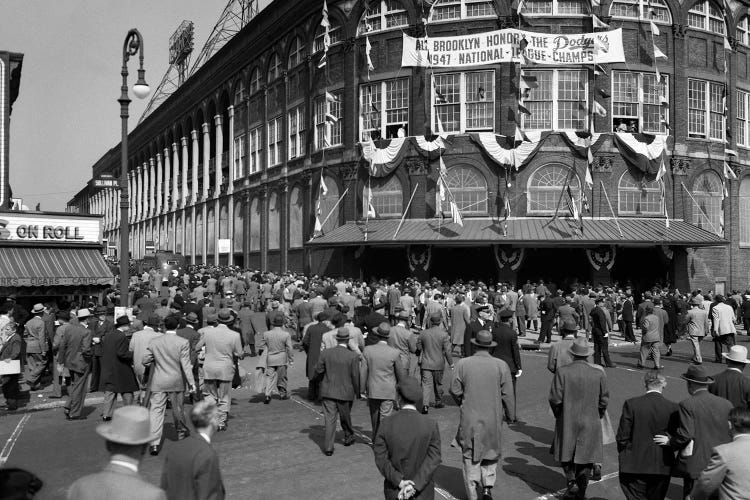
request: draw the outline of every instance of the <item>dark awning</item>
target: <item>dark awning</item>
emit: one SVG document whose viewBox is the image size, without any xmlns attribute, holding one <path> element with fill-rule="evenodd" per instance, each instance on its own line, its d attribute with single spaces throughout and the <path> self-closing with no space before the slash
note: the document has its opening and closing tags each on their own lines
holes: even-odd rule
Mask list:
<svg viewBox="0 0 750 500">
<path fill-rule="evenodd" d="M 0 287 L 36 287 L 111 285 L 115 282 L 112 273 L 103 258 L 99 250 L 95 248 L 52 248 L 22 247 L 0 247 Z"/>
<path fill-rule="evenodd" d="M 550 222 L 551 218 L 516 218 L 507 220 L 507 233 L 503 233 L 504 222 L 487 218 L 465 218 L 462 227 L 447 219 L 441 223 L 436 219 L 406 219 L 394 240 L 398 219 L 349 222 L 307 242 L 308 246 L 394 245 L 415 244 L 442 245 L 448 246 L 504 244 L 519 246 L 574 246 L 585 247 L 603 245 L 635 246 L 665 245 L 695 247 L 728 245 L 728 241 L 713 233 L 682 220 L 670 220 L 667 228 L 665 219 L 628 218 L 610 219 L 584 219 L 582 234 L 574 220 L 562 218 Z M 618 222 L 622 233 L 618 229 Z"/>
</svg>

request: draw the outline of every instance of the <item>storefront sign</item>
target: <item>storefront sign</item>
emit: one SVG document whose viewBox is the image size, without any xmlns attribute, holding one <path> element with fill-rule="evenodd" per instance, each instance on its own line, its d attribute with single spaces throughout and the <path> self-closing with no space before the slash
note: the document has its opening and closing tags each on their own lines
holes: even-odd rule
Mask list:
<svg viewBox="0 0 750 500">
<path fill-rule="evenodd" d="M 217 248 L 218 246 L 218 253 L 221 254 L 226 254 L 231 253 L 231 240 L 229 239 L 220 239 L 219 238 Z"/>
<path fill-rule="evenodd" d="M 448 37 L 416 38 L 403 34 L 402 66 L 443 67 L 454 67 L 487 65 L 508 62 L 519 62 L 522 53 L 527 63 L 536 64 L 561 65 L 602 64 L 625 62 L 621 29 L 591 33 L 573 34 L 548 34 L 511 29 L 505 29 L 469 35 Z M 521 51 L 521 42 L 526 39 L 526 47 Z"/>
<path fill-rule="evenodd" d="M 100 219 L 96 218 L 73 216 L 52 216 L 44 214 L 39 214 L 4 212 L 0 212 L 0 241 L 23 241 L 51 243 L 100 243 Z"/>
<path fill-rule="evenodd" d="M 114 188 L 118 187 L 118 180 L 113 178 L 99 178 L 93 180 L 94 188 Z"/>
<path fill-rule="evenodd" d="M 112 285 L 112 278 L 76 277 L 51 277 L 27 278 L 5 277 L 0 276 L 0 287 L 42 287 L 65 286 L 81 286 L 104 285 Z"/>
</svg>

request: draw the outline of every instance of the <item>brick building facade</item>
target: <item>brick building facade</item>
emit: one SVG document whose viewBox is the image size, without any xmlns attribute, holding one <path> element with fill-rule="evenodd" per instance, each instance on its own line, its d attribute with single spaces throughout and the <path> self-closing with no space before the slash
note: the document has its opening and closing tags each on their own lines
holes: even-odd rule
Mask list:
<svg viewBox="0 0 750 500">
<path fill-rule="evenodd" d="M 750 282 L 750 42 L 747 5 L 665 0 L 603 1 L 592 13 L 622 32 L 627 63 L 606 65 L 600 73 L 592 66 L 524 67 L 542 85 L 526 98 L 532 114 L 523 121 L 523 130 L 552 130 L 531 160 L 518 170 L 498 164 L 468 135 L 479 131 L 514 136 L 520 65 L 511 63 L 461 68 L 401 67 L 402 34 L 431 37 L 478 33 L 508 27 L 550 33 L 594 32 L 588 0 L 526 0 L 520 19 L 507 1 L 489 0 L 387 0 L 367 1 L 328 1 L 332 37 L 325 67 L 318 68 L 323 46 L 320 0 L 276 1 L 260 13 L 130 134 L 131 239 L 132 258 L 141 258 L 149 240 L 159 249 L 179 251 L 195 263 L 235 264 L 265 270 L 287 270 L 356 276 L 417 274 L 444 277 L 612 281 L 669 282 L 682 289 L 745 289 Z M 359 143 L 369 137 L 430 136 L 439 114 L 450 135 L 443 156 L 449 184 L 463 210 L 464 228 L 436 217 L 438 161 L 407 147 L 394 171 L 386 177 L 371 177 Z M 664 207 L 659 183 L 627 162 L 615 144 L 613 130 L 623 122 L 635 133 L 667 135 Z M 583 235 L 573 229 L 550 230 L 548 223 L 563 187 L 560 178 L 568 178 L 578 196 L 585 189 L 591 210 L 583 215 Z M 69 204 L 69 210 L 105 214 L 105 233 L 110 241 L 118 241 L 118 190 L 95 191 L 87 186 Z M 593 190 L 584 186 L 587 161 L 574 155 L 561 130 L 587 128 L 591 116 L 598 139 L 592 148 Z M 120 174 L 118 145 L 93 165 L 93 178 Z M 611 236 L 616 219 L 652 236 Z M 322 233 L 313 238 L 321 170 L 328 193 L 320 197 Z M 614 264 L 595 265 L 586 249 L 614 255 Z M 512 210 L 506 235 L 500 215 L 507 196 Z M 367 218 L 367 193 L 372 189 L 377 218 Z M 395 233 L 407 204 L 406 220 L 414 230 Z M 217 252 L 219 239 L 233 242 L 228 255 Z M 372 71 L 367 69 L 365 33 L 371 44 Z M 591 115 L 595 100 L 606 108 L 607 116 Z M 654 59 L 654 43 L 668 58 Z M 436 93 L 451 94 L 447 102 L 437 102 Z M 738 178 L 726 178 L 725 161 Z M 336 115 L 337 123 L 326 122 L 325 112 Z M 371 225 L 382 233 L 369 235 Z"/>
</svg>

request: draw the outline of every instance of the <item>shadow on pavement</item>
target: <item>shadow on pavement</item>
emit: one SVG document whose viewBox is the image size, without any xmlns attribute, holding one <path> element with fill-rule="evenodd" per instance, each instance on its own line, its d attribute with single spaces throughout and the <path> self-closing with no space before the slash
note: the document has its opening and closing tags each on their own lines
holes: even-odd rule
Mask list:
<svg viewBox="0 0 750 500">
<path fill-rule="evenodd" d="M 537 465 L 531 465 L 528 460 L 522 458 L 512 457 L 507 457 L 504 459 L 505 463 L 502 468 L 505 473 L 517 477 L 523 481 L 535 492 L 541 495 L 554 491 L 565 486 L 565 478 L 563 474 L 555 471 L 548 467 Z"/>
<path fill-rule="evenodd" d="M 435 478 L 439 478 L 439 483 L 437 480 L 435 485 L 445 490 L 456 498 L 465 498 L 465 489 L 463 481 L 463 474 L 461 470 L 457 468 L 448 466 L 441 464 L 436 471 L 433 477 Z M 440 498 L 437 494 L 435 498 Z"/>
</svg>

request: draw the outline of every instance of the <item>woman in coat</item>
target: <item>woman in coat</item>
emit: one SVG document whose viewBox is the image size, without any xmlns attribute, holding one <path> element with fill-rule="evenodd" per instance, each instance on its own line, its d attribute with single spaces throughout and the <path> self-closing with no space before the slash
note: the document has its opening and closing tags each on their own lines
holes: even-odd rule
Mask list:
<svg viewBox="0 0 750 500">
<path fill-rule="evenodd" d="M 10 315 L 9 306 L 5 305 L 0 313 L 0 363 L 8 363 L 13 360 L 19 360 L 22 349 L 22 341 L 17 332 L 17 325 Z M 10 411 L 18 409 L 17 403 L 19 396 L 19 391 L 18 382 L 20 374 L 11 374 L 0 377 L 0 382 L 2 385 L 2 392 L 6 402 L 6 409 Z"/>
</svg>

